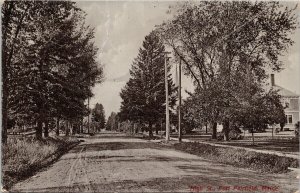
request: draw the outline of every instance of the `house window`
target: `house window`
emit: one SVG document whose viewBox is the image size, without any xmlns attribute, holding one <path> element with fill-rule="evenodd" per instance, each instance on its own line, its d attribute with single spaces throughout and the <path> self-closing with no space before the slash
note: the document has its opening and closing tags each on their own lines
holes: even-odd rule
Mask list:
<svg viewBox="0 0 300 193">
<path fill-rule="evenodd" d="M 292 124 L 293 123 L 293 119 L 292 115 L 286 115 L 286 123 L 288 124 Z"/>
</svg>

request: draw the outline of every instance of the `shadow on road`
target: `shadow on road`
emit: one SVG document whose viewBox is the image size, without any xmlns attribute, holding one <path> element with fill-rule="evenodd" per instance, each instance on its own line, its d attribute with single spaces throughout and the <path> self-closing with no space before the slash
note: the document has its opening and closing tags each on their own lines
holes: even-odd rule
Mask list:
<svg viewBox="0 0 300 193">
<path fill-rule="evenodd" d="M 76 153 L 81 151 L 83 147 L 84 149 L 85 147 L 85 152 L 94 151 L 114 150 L 131 149 L 143 149 L 147 148 L 156 149 L 160 149 L 164 148 L 162 145 L 154 143 L 140 142 L 103 142 L 105 143 L 98 142 L 100 143 L 86 144 L 82 144 L 77 146 L 70 151 L 70 153 Z"/>
</svg>

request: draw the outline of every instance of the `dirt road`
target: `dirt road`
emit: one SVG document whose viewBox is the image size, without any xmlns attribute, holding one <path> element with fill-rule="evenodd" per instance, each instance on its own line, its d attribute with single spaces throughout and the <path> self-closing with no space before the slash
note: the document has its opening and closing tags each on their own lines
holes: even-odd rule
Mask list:
<svg viewBox="0 0 300 193">
<path fill-rule="evenodd" d="M 296 178 L 296 173 L 291 172 L 287 174 L 261 174 L 256 172 L 227 165 L 220 164 L 194 155 L 173 150 L 165 146 L 145 140 L 127 137 L 122 134 L 113 134 L 107 133 L 88 138 L 84 138 L 84 141 L 62 157 L 59 161 L 29 179 L 15 185 L 11 191 L 32 192 L 100 192 L 162 192 L 160 191 L 179 192 L 296 192 L 298 185 L 298 181 Z"/>
</svg>

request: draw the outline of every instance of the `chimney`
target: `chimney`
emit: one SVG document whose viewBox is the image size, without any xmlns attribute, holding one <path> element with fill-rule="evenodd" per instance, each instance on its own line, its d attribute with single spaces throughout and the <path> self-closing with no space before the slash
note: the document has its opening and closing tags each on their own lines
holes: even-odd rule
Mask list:
<svg viewBox="0 0 300 193">
<path fill-rule="evenodd" d="M 274 74 L 271 74 L 271 86 L 275 86 L 275 81 Z"/>
</svg>

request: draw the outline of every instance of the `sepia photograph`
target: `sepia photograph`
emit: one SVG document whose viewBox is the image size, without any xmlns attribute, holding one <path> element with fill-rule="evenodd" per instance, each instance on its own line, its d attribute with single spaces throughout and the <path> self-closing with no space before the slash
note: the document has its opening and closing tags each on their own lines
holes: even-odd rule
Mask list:
<svg viewBox="0 0 300 193">
<path fill-rule="evenodd" d="M 148 0 L 80 0 L 0 0 L 1 10 L 1 152 L 1 192 L 47 192 L 51 193 L 70 192 L 96 193 L 107 192 L 147 192 L 276 193 L 300 193 L 299 141 L 300 107 L 300 1 L 254 1 Z"/>
</svg>

